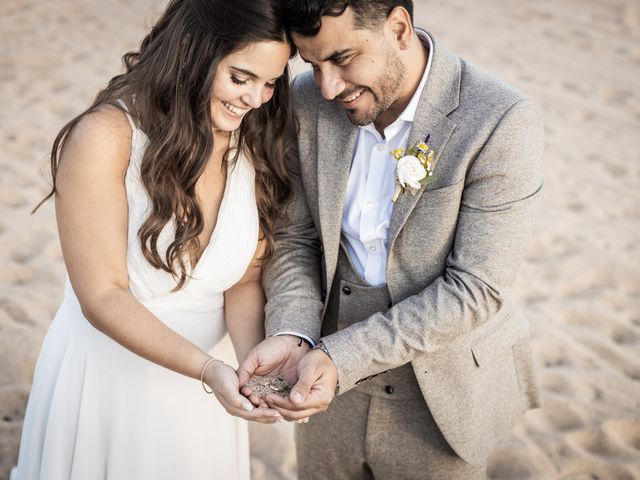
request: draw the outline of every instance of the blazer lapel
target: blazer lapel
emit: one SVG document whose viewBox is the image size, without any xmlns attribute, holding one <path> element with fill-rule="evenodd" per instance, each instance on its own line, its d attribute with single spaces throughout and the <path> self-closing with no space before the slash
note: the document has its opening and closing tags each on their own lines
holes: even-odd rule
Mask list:
<svg viewBox="0 0 640 480">
<path fill-rule="evenodd" d="M 434 47 L 430 55 L 433 55 L 431 70 L 424 89 L 421 95 L 407 147 L 411 147 L 420 141 L 424 141 L 429 136 L 428 144 L 435 152 L 435 162 L 434 173 L 437 177 L 439 163 L 448 161 L 447 156 L 442 154 L 456 124 L 446 116 L 458 107 L 459 99 L 459 90 L 461 70 L 460 61 L 452 54 L 444 48 L 439 46 L 431 35 Z M 430 187 L 422 188 L 414 195 L 406 191 L 400 194 L 393 208 L 388 235 L 388 252 L 391 252 L 394 243 L 399 233 L 423 194 Z"/>
<path fill-rule="evenodd" d="M 351 164 L 357 138 L 358 128 L 350 122 L 344 111 L 338 110 L 336 106 L 327 103 L 320 106 L 317 129 L 318 147 L 318 200 L 321 231 L 327 274 L 327 289 L 331 284 L 338 256 L 343 210 Z"/>
</svg>

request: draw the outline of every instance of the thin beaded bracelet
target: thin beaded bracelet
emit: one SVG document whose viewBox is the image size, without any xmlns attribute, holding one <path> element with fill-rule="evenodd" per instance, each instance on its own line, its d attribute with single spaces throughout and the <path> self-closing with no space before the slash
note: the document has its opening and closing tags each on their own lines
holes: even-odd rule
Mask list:
<svg viewBox="0 0 640 480">
<path fill-rule="evenodd" d="M 212 357 L 205 363 L 201 371 L 200 378 L 201 384 L 203 388 L 203 389 L 207 394 L 211 394 L 214 393 L 213 389 L 207 390 L 207 386 L 204 382 L 204 375 L 207 367 L 213 362 L 218 360 Z M 220 362 L 223 363 L 225 362 Z"/>
</svg>

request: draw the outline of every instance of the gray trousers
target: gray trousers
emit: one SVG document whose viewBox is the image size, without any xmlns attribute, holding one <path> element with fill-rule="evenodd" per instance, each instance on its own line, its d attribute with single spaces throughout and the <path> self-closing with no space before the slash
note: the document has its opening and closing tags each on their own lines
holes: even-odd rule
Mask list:
<svg viewBox="0 0 640 480">
<path fill-rule="evenodd" d="M 444 439 L 425 402 L 410 364 L 406 364 L 376 377 L 335 398 L 327 411 L 310 417 L 309 423 L 295 426 L 299 480 L 416 479 L 470 480 L 486 478 L 485 468 L 471 466 L 459 458 Z M 323 327 L 323 336 L 365 319 L 375 312 L 387 310 L 391 305 L 387 286 L 372 287 L 356 273 L 342 247 Z"/>
</svg>

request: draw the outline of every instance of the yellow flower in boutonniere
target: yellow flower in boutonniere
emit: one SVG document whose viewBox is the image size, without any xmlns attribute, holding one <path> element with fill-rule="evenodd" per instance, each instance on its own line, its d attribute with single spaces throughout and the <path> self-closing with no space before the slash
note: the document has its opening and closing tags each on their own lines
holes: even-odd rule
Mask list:
<svg viewBox="0 0 640 480">
<path fill-rule="evenodd" d="M 396 187 L 392 201 L 395 203 L 400 195 L 406 188 L 413 196 L 424 186 L 434 180 L 433 173 L 435 152 L 425 142 L 419 142 L 415 146 L 408 149 L 402 147 L 394 149 L 391 154 L 397 160 L 396 175 Z"/>
</svg>

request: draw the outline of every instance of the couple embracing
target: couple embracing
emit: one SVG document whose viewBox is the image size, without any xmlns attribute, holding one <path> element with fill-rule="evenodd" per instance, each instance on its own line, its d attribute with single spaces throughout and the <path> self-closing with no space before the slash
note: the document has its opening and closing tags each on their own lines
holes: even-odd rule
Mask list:
<svg viewBox="0 0 640 480">
<path fill-rule="evenodd" d="M 295 421 L 299 479 L 483 479 L 488 453 L 526 410 L 540 405 L 525 320 L 509 290 L 525 251 L 541 186 L 542 122 L 532 101 L 455 55 L 424 30 L 414 29 L 412 0 L 172 0 L 137 52 L 125 55 L 126 73 L 113 78 L 88 109 L 65 126 L 52 147 L 53 190 L 62 248 L 69 277 L 62 304 L 46 336 L 36 369 L 23 430 L 19 461 L 11 479 L 228 479 L 249 477 L 246 420 L 264 422 Z M 252 376 L 278 375 L 294 385 L 289 395 L 260 395 L 246 385 Z M 228 332 L 240 366 L 236 371 L 211 352 Z M 297 52 L 313 69 L 289 82 L 286 62 Z"/>
</svg>

